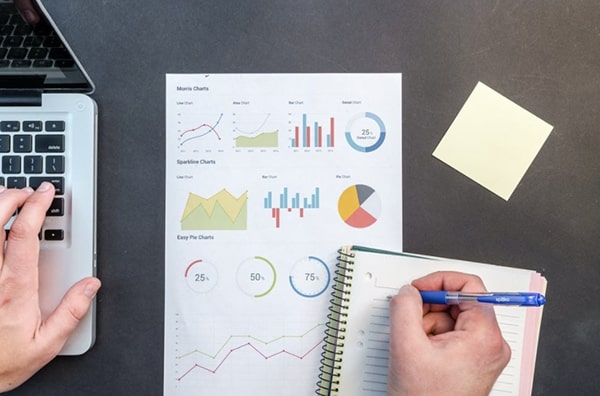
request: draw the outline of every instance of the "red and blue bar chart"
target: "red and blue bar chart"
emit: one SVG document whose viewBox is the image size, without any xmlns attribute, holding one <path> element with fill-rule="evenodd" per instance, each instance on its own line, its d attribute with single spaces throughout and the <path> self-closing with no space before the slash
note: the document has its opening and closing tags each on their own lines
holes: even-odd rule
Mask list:
<svg viewBox="0 0 600 396">
<path fill-rule="evenodd" d="M 329 117 L 324 126 L 317 121 L 310 121 L 309 123 L 307 114 L 305 112 L 302 116 L 302 120 L 301 125 L 295 125 L 293 132 L 293 136 L 291 139 L 291 148 L 333 148 L 335 145 L 335 121 L 334 117 Z"/>
<path fill-rule="evenodd" d="M 285 186 L 279 196 L 278 202 L 275 202 L 273 191 L 269 191 L 264 199 L 264 209 L 271 209 L 271 215 L 275 222 L 275 227 L 280 229 L 281 223 L 281 211 L 283 210 L 291 213 L 296 209 L 300 218 L 304 218 L 304 213 L 306 209 L 318 209 L 320 206 L 320 190 L 317 186 L 310 195 L 304 196 L 298 192 L 292 193 Z"/>
</svg>

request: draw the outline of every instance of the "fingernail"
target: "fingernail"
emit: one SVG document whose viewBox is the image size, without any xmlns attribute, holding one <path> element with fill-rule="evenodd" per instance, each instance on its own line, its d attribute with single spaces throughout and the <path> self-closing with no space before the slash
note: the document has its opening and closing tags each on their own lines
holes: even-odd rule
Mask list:
<svg viewBox="0 0 600 396">
<path fill-rule="evenodd" d="M 405 284 L 399 289 L 398 294 L 411 294 L 412 292 L 412 286 L 407 284 Z"/>
<path fill-rule="evenodd" d="M 4 190 L 5 192 L 7 188 L 4 186 L 0 185 L 0 193 L 4 192 Z"/>
<path fill-rule="evenodd" d="M 94 298 L 98 291 L 100 287 L 100 283 L 98 282 L 90 282 L 86 287 L 84 290 L 84 294 L 90 299 Z"/>
<path fill-rule="evenodd" d="M 38 187 L 38 191 L 45 192 L 49 190 L 51 185 L 52 184 L 48 182 L 44 182 Z"/>
<path fill-rule="evenodd" d="M 25 9 L 27 10 L 23 10 L 21 13 L 22 18 L 28 23 L 32 25 L 34 25 L 37 21 L 37 17 L 35 13 L 35 12 L 30 9 Z"/>
<path fill-rule="evenodd" d="M 34 192 L 33 188 L 29 187 L 24 187 L 26 188 L 21 189 L 25 192 L 29 194 L 32 194 Z"/>
</svg>

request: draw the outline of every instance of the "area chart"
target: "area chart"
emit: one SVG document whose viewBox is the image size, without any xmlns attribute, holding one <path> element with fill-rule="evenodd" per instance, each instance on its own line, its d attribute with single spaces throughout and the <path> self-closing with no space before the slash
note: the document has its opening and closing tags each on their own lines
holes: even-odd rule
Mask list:
<svg viewBox="0 0 600 396">
<path fill-rule="evenodd" d="M 247 192 L 245 192 L 238 197 L 233 196 L 228 190 L 222 189 L 217 193 L 207 198 L 201 196 L 190 192 L 181 218 L 181 230 L 245 230 L 247 226 Z"/>
</svg>

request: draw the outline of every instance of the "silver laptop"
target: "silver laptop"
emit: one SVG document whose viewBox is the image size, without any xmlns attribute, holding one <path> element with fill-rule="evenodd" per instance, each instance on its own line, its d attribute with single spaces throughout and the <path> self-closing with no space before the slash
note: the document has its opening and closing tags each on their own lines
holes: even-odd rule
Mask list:
<svg viewBox="0 0 600 396">
<path fill-rule="evenodd" d="M 20 1 L 0 0 L 0 183 L 9 188 L 37 187 L 44 181 L 51 181 L 56 189 L 56 195 L 40 233 L 40 302 L 44 317 L 51 313 L 70 286 L 83 277 L 95 275 L 96 257 L 96 150 L 97 110 L 95 102 L 88 96 L 95 87 L 40 2 L 33 1 L 39 20 L 35 25 L 26 23 L 15 7 Z M 76 355 L 84 353 L 93 345 L 95 337 L 95 307 L 93 307 L 62 350 L 62 355 Z"/>
</svg>

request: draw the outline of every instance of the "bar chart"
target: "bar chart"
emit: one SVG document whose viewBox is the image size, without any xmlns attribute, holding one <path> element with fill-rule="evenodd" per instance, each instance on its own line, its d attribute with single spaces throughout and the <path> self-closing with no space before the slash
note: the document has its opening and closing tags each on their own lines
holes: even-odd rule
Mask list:
<svg viewBox="0 0 600 396">
<path fill-rule="evenodd" d="M 301 122 L 293 127 L 290 147 L 295 148 L 331 148 L 335 147 L 335 117 L 319 117 L 325 121 L 321 123 L 319 118 L 311 119 L 309 119 L 309 114 L 303 113 L 301 117 Z"/>
<path fill-rule="evenodd" d="M 320 191 L 319 187 L 315 187 L 312 193 L 304 195 L 299 192 L 291 193 L 288 187 L 284 187 L 276 199 L 274 191 L 268 191 L 263 200 L 263 208 L 271 211 L 271 216 L 275 221 L 275 228 L 281 228 L 281 216 L 282 212 L 289 212 L 287 213 L 297 212 L 299 218 L 304 218 L 306 210 L 317 209 L 320 207 Z"/>
</svg>

